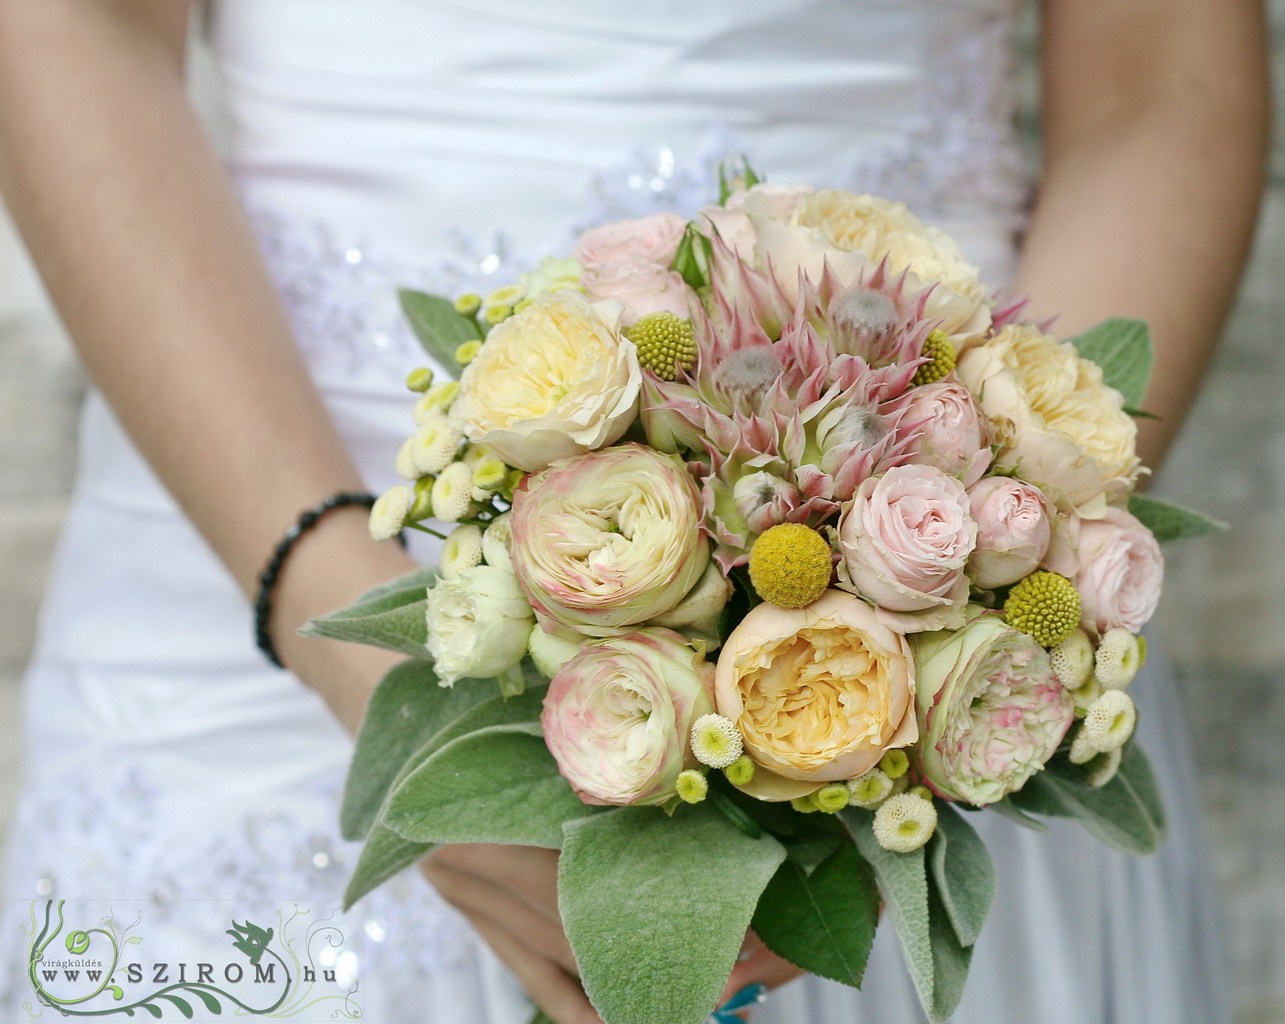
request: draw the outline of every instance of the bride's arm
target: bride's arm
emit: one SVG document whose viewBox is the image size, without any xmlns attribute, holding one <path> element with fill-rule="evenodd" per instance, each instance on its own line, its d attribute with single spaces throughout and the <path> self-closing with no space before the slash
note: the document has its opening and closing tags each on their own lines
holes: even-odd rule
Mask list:
<svg viewBox="0 0 1285 1024">
<path fill-rule="evenodd" d="M 1046 0 L 1043 31 L 1044 163 L 1037 200 L 1016 282 L 1017 291 L 1032 296 L 1035 314 L 1061 314 L 1054 331 L 1066 336 L 1109 316 L 1134 316 L 1150 321 L 1157 348 L 1156 369 L 1144 408 L 1164 418 L 1140 423 L 1140 453 L 1147 465 L 1158 466 L 1194 394 L 1232 299 L 1252 236 L 1264 170 L 1269 108 L 1264 14 L 1259 0 Z"/>
<path fill-rule="evenodd" d="M 91 375 L 144 455 L 248 596 L 275 543 L 300 512 L 337 490 L 361 490 L 361 481 L 305 371 L 279 301 L 224 173 L 184 94 L 182 63 L 189 4 L 172 0 L 8 0 L 0 5 L 0 186 L 52 297 Z M 271 626 L 283 660 L 322 695 L 350 729 L 358 722 L 369 687 L 396 658 L 350 645 L 298 639 L 295 626 L 412 567 L 396 546 L 371 544 L 358 508 L 332 514 L 300 544 L 286 563 Z"/>
</svg>

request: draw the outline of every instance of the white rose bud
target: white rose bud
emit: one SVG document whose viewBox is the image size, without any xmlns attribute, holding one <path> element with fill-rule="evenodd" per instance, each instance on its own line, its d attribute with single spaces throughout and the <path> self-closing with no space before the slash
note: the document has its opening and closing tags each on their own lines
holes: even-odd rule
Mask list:
<svg viewBox="0 0 1285 1024">
<path fill-rule="evenodd" d="M 478 565 L 464 571 L 454 579 L 443 579 L 429 589 L 426 616 L 428 632 L 427 648 L 433 658 L 441 685 L 449 686 L 462 677 L 493 678 L 517 665 L 526 653 L 533 613 L 511 573 L 490 566 Z"/>
<path fill-rule="evenodd" d="M 550 679 L 557 674 L 561 667 L 579 652 L 583 643 L 571 640 L 556 632 L 547 632 L 538 621 L 531 631 L 528 640 L 528 651 L 538 671 L 545 677 Z"/>
</svg>

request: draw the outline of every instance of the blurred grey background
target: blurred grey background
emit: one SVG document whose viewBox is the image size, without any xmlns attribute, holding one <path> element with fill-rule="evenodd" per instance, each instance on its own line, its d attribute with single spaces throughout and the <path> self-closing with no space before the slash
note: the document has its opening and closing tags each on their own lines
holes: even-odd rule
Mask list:
<svg viewBox="0 0 1285 1024">
<path fill-rule="evenodd" d="M 1208 383 L 1156 488 L 1158 494 L 1201 508 L 1233 525 L 1223 536 L 1169 547 L 1167 591 L 1154 625 L 1179 673 L 1201 771 L 1237 999 L 1239 1024 L 1279 1024 L 1285 1020 L 1285 404 L 1281 393 L 1285 385 L 1285 165 L 1285 87 L 1285 0 L 1272 0 L 1278 127 L 1267 194 L 1252 262 Z M 72 480 L 76 415 L 84 384 L 76 360 L 7 221 L 0 216 L 0 822 L 6 821 L 16 792 L 20 753 L 20 681 L 35 626 L 38 602 Z M 1024 102 L 1022 126 L 1033 151 L 1038 124 L 1032 25 L 1028 21 L 1017 34 Z M 193 89 L 218 132 L 216 84 L 198 53 Z"/>
</svg>

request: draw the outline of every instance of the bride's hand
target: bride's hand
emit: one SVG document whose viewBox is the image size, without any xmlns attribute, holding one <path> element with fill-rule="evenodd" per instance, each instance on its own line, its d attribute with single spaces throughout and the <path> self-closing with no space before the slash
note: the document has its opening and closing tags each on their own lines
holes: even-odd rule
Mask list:
<svg viewBox="0 0 1285 1024">
<path fill-rule="evenodd" d="M 437 848 L 420 865 L 424 874 L 448 902 L 466 916 L 499 957 L 509 966 L 534 1001 L 558 1024 L 602 1024 L 580 987 L 577 965 L 561 925 L 556 894 L 558 851 L 538 848 L 487 844 L 456 844 Z M 761 984 L 774 989 L 804 972 L 776 956 L 751 932 L 719 1003 L 749 985 Z"/>
</svg>

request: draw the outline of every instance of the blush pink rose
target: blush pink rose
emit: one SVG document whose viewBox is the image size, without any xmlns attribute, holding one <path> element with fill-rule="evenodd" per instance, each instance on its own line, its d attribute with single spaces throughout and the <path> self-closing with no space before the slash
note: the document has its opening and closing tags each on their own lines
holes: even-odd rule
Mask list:
<svg viewBox="0 0 1285 1024">
<path fill-rule="evenodd" d="M 967 488 L 980 479 L 990 465 L 992 438 L 988 423 L 969 390 L 956 383 L 942 381 L 913 388 L 889 406 L 904 413 L 899 419 L 901 430 L 919 435 L 912 443 L 916 462 L 932 466 L 962 481 Z"/>
<path fill-rule="evenodd" d="M 590 266 L 583 275 L 581 283 L 591 301 L 616 300 L 624 306 L 620 322 L 625 326 L 630 326 L 647 313 L 669 312 L 685 319 L 690 319 L 689 298 L 693 293 L 679 274 L 662 265 L 640 260 Z"/>
<path fill-rule="evenodd" d="M 1124 628 L 1136 634 L 1151 617 L 1158 603 L 1163 580 L 1163 556 L 1154 535 L 1126 510 L 1110 507 L 1101 519 L 1083 520 L 1080 525 L 1078 551 L 1078 569 L 1073 581 L 1081 597 L 1083 628 L 1096 635 L 1112 628 Z"/>
<path fill-rule="evenodd" d="M 638 219 L 609 223 L 590 229 L 580 236 L 573 249 L 572 256 L 588 270 L 609 264 L 638 261 L 656 264 L 668 269 L 673 260 L 686 226 L 686 221 L 680 216 L 670 213 L 660 213 Z"/>
<path fill-rule="evenodd" d="M 884 618 L 906 633 L 961 625 L 970 587 L 964 569 L 976 544 L 977 527 L 971 516 L 969 498 L 962 484 L 933 466 L 906 465 L 863 481 L 840 520 L 839 533 L 844 568 L 851 588 L 886 612 L 910 614 Z"/>
<path fill-rule="evenodd" d="M 676 633 L 660 629 L 649 629 L 586 644 L 554 674 L 544 699 L 541 723 L 544 738 L 564 777 L 585 803 L 619 805 L 664 803 L 674 797 L 678 773 L 698 765 L 689 748 L 689 737 L 695 718 L 714 712 L 713 689 L 714 668 Z"/>
<path fill-rule="evenodd" d="M 976 586 L 991 588 L 1015 583 L 1035 570 L 1044 561 L 1051 540 L 1053 511 L 1039 488 L 1019 480 L 1003 477 L 990 477 L 980 481 L 969 489 L 970 508 L 978 528 L 977 545 L 969 562 L 969 572 Z"/>
</svg>

